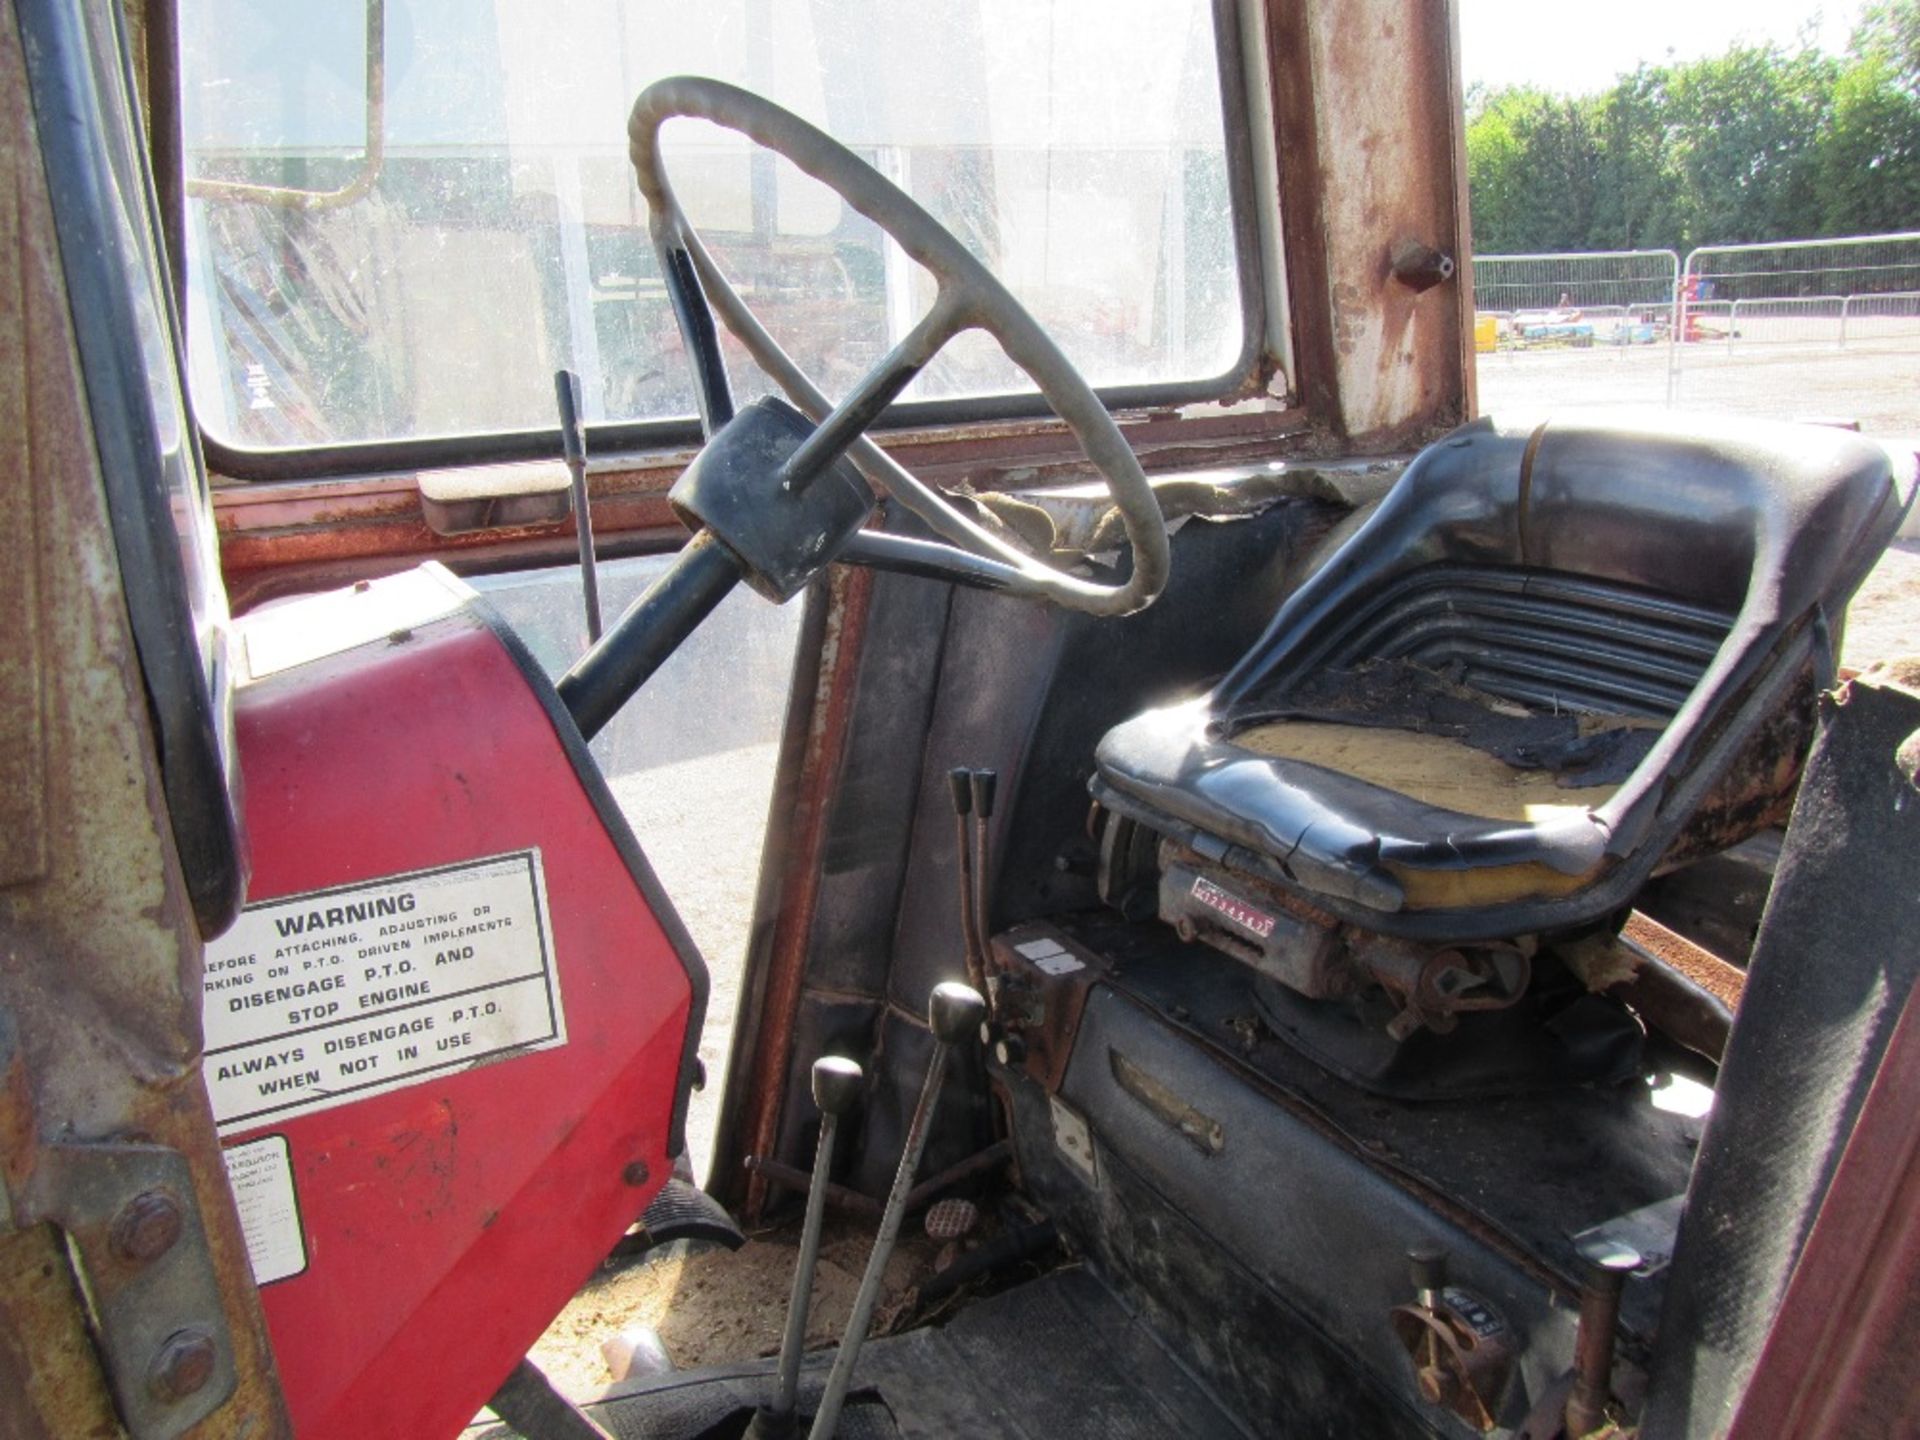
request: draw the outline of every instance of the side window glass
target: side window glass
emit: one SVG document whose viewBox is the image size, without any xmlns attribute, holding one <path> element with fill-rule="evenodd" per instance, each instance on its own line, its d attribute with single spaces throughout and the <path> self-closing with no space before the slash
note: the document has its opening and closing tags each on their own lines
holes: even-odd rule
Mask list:
<svg viewBox="0 0 1920 1440">
<path fill-rule="evenodd" d="M 689 1146 L 697 1176 L 706 1174 L 739 993 L 804 597 L 777 608 L 743 587 L 731 594 L 594 740 L 590 746 L 622 811 L 710 968 L 712 987 L 700 1053 L 711 1080 L 705 1091 L 694 1094 L 688 1120 Z M 586 642 L 578 569 L 565 568 L 473 578 L 470 582 L 504 615 L 549 675 L 556 678 L 580 655 Z M 670 556 L 603 562 L 598 571 L 604 615 L 611 621 L 667 568 Z"/>
</svg>

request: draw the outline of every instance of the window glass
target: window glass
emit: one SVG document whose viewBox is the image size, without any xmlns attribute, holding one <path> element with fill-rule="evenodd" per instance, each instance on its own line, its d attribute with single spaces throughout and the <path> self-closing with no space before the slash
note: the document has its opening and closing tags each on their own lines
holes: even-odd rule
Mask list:
<svg viewBox="0 0 1920 1440">
<path fill-rule="evenodd" d="M 1215 47 L 1209 0 L 951 0 L 909 6 L 873 0 L 702 0 L 702 4 L 566 0 L 386 0 L 378 168 L 369 165 L 368 30 L 362 6 L 274 0 L 180 0 L 192 391 L 202 426 L 225 445 L 250 449 L 551 428 L 554 369 L 580 373 L 588 421 L 660 420 L 693 414 L 691 380 L 658 276 L 625 147 L 625 117 L 638 90 L 668 73 L 710 74 L 763 93 L 825 128 L 915 196 L 1008 283 L 1096 385 L 1161 384 L 1223 375 L 1243 348 Z M 665 131 L 668 167 L 684 204 L 728 274 L 781 343 L 830 395 L 839 395 L 922 314 L 931 291 L 924 273 L 821 185 L 729 132 L 683 119 Z M 916 380 L 907 400 L 1030 390 L 987 336 L 964 336 Z M 743 395 L 765 387 L 729 339 L 731 367 Z"/>
</svg>

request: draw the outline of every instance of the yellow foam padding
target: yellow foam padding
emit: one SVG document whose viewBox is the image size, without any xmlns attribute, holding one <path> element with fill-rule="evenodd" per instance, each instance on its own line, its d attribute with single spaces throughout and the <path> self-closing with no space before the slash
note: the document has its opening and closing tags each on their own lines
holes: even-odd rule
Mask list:
<svg viewBox="0 0 1920 1440">
<path fill-rule="evenodd" d="M 1278 721 L 1255 726 L 1232 737 L 1233 743 L 1260 754 L 1305 762 L 1373 783 L 1426 804 L 1485 819 L 1531 823 L 1583 813 L 1606 802 L 1618 789 L 1615 785 L 1569 788 L 1558 786 L 1551 771 L 1519 769 L 1458 739 L 1420 732 L 1315 721 Z"/>
</svg>

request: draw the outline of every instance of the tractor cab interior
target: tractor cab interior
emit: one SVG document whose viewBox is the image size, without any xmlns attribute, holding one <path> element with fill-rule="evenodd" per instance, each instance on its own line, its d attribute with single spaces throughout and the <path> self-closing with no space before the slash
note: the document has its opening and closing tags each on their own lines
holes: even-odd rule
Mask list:
<svg viewBox="0 0 1920 1440">
<path fill-rule="evenodd" d="M 1786 1294 L 1875 1098 L 1914 978 L 1911 774 L 1891 761 L 1916 707 L 1912 683 L 1841 674 L 1845 607 L 1913 500 L 1912 464 L 1844 430 L 1658 412 L 1474 418 L 1455 28 L 1426 0 L 1135 5 L 1130 38 L 1101 5 L 961 3 L 909 22 L 860 5 L 720 5 L 715 29 L 589 4 L 564 23 L 500 0 L 486 21 L 372 0 L 342 28 L 210 1 L 10 0 L 0 32 L 16 266 L 11 413 L 30 459 L 9 523 L 33 645 L 0 682 L 44 849 L 0 851 L 10 949 L 0 976 L 0 1379 L 19 1379 L 20 1435 L 79 1434 L 51 1380 L 80 1344 L 104 1413 L 133 1436 L 1167 1436 L 1720 1435 L 1777 1369 Z M 614 762 L 618 725 L 742 599 L 796 614 L 757 878 L 725 896 L 747 936 L 736 975 L 716 984 Z M 565 1396 L 523 1357 L 608 1254 L 740 1243 L 795 1245 L 780 1346 Z M 825 1205 L 874 1226 L 839 1343 L 803 1353 Z M 511 584 L 557 574 L 587 633 L 556 643 L 512 610 Z M 951 1243 L 874 1325 L 903 1225 Z M 725 732 L 745 670 L 650 727 Z M 568 150 L 598 83 L 619 94 L 624 128 Z M 868 75 L 893 25 L 912 30 L 905 79 Z M 648 583 L 616 616 L 597 597 L 639 556 Z M 539 143 L 461 146 L 480 111 Z M 725 994 L 732 1040 L 707 1074 L 702 1025 Z M 688 1114 L 716 1101 L 706 1173 L 695 1174 Z M 661 71 L 649 47 L 703 57 L 729 79 Z M 526 325 L 471 322 L 489 283 Z M 89 773 L 143 800 L 82 807 Z"/>
</svg>

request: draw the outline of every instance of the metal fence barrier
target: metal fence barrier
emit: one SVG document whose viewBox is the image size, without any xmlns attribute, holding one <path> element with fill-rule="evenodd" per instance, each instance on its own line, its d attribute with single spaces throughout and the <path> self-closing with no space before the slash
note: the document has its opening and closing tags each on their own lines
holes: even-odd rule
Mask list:
<svg viewBox="0 0 1920 1440">
<path fill-rule="evenodd" d="M 1920 232 L 1746 245 L 1701 246 L 1684 257 L 1665 250 L 1478 256 L 1473 263 L 1482 408 L 1563 408 L 1600 403 L 1679 405 L 1769 415 L 1858 421 L 1863 429 L 1886 435 L 1920 436 Z"/>
</svg>

